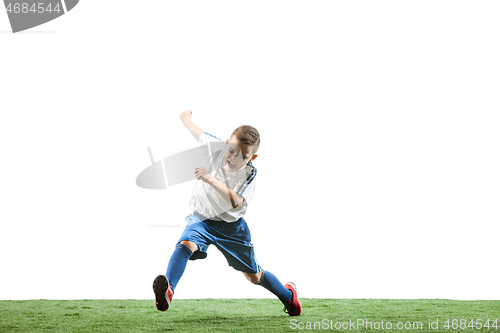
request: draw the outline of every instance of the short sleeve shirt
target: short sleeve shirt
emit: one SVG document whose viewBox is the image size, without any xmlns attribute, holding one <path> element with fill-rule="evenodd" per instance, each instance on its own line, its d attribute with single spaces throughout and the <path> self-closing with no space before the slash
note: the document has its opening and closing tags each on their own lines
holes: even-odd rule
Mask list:
<svg viewBox="0 0 500 333">
<path fill-rule="evenodd" d="M 246 166 L 240 170 L 232 172 L 226 168 L 226 164 L 223 160 L 224 152 L 224 145 L 219 144 L 215 145 L 210 145 L 211 142 L 221 142 L 223 141 L 214 136 L 205 132 L 199 136 L 199 145 L 206 148 L 211 158 L 211 166 L 209 172 L 224 185 L 243 197 L 244 201 L 241 205 L 236 208 L 225 202 L 211 186 L 201 180 L 195 180 L 195 184 L 190 201 L 190 209 L 195 212 L 209 219 L 230 222 L 234 222 L 243 217 L 247 210 L 248 205 L 253 195 L 257 170 L 250 161 Z"/>
</svg>

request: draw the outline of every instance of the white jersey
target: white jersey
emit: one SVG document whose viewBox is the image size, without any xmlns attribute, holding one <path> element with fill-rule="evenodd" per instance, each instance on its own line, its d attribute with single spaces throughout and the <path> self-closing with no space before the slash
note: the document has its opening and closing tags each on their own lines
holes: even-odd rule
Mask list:
<svg viewBox="0 0 500 333">
<path fill-rule="evenodd" d="M 212 167 L 208 171 L 223 184 L 243 197 L 245 201 L 238 207 L 233 209 L 230 204 L 226 203 L 210 185 L 201 180 L 195 180 L 195 184 L 190 201 L 190 209 L 195 212 L 209 219 L 228 222 L 234 222 L 243 217 L 247 209 L 249 201 L 251 200 L 255 186 L 255 179 L 257 171 L 250 161 L 246 166 L 240 170 L 232 172 L 227 169 L 225 161 L 223 161 L 224 150 L 220 148 L 214 151 L 210 151 L 212 160 Z M 221 142 L 223 141 L 205 132 L 199 136 L 199 145 L 209 148 L 210 142 Z M 221 148 L 221 145 L 216 146 Z"/>
</svg>

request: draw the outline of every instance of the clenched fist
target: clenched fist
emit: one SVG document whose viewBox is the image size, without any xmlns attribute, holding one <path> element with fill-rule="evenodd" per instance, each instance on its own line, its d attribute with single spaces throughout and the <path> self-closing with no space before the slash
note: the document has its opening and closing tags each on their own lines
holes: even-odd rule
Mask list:
<svg viewBox="0 0 500 333">
<path fill-rule="evenodd" d="M 181 120 L 183 120 L 187 118 L 191 118 L 192 112 L 191 110 L 185 110 L 187 111 L 183 111 L 180 116 Z"/>
<path fill-rule="evenodd" d="M 203 167 L 198 167 L 200 168 L 196 168 L 195 171 L 196 179 L 204 181 L 205 183 L 209 183 L 212 179 L 213 176 Z"/>
</svg>

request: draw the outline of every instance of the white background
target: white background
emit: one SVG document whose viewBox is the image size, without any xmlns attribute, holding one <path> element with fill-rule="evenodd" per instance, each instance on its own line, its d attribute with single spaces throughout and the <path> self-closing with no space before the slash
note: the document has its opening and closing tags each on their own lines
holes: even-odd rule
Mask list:
<svg viewBox="0 0 500 333">
<path fill-rule="evenodd" d="M 234 128 L 247 123 L 260 130 L 262 142 L 256 164 L 258 175 L 255 195 L 247 216 L 260 264 L 283 281 L 294 280 L 302 297 L 341 298 L 417 298 L 500 299 L 498 284 L 498 244 L 500 213 L 499 95 L 500 60 L 498 2 L 432 1 L 407 2 L 395 1 L 100 1 L 82 0 L 72 11 L 58 19 L 20 34 L 12 34 L 6 13 L 0 9 L 0 197 L 0 299 L 153 298 L 152 280 L 163 273 L 182 229 L 151 226 L 179 224 L 189 212 L 188 203 L 193 182 L 164 191 L 141 189 L 135 185 L 136 176 L 151 163 L 146 147 L 152 147 L 156 160 L 197 145 L 178 118 L 182 110 L 193 109 L 193 120 L 204 130 L 226 139 Z M 249 284 L 240 273 L 233 271 L 214 247 L 205 261 L 190 262 L 176 292 L 176 298 L 231 297 L 275 297 L 263 288 Z"/>
</svg>

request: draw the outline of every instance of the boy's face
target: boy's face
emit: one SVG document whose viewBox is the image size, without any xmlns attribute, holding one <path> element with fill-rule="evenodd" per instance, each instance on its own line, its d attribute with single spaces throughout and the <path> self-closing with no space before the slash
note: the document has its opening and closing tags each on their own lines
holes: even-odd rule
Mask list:
<svg viewBox="0 0 500 333">
<path fill-rule="evenodd" d="M 245 167 L 248 162 L 255 159 L 258 155 L 253 154 L 253 146 L 249 146 L 241 143 L 236 137 L 232 137 L 226 141 L 226 148 L 224 154 L 224 160 L 226 164 L 227 169 L 233 172 L 240 170 Z"/>
</svg>

